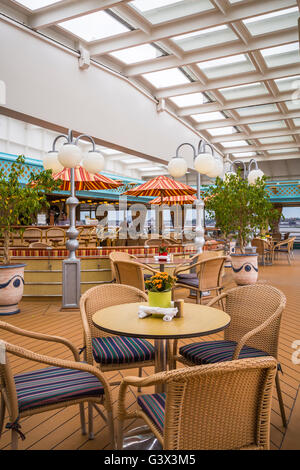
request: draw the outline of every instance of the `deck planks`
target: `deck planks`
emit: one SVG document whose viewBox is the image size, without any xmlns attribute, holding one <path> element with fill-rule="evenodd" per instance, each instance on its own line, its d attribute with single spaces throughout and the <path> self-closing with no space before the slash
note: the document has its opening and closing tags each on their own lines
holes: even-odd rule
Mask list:
<svg viewBox="0 0 300 470">
<path fill-rule="evenodd" d="M 294 351 L 291 346 L 294 340 L 300 340 L 300 285 L 299 281 L 300 273 L 300 253 L 296 252 L 295 259 L 290 267 L 284 258 L 279 259 L 273 266 L 260 266 L 259 277 L 260 282 L 264 281 L 282 290 L 287 298 L 287 305 L 283 314 L 280 333 L 279 356 L 283 371 L 280 377 L 285 408 L 287 417 L 291 422 L 291 428 L 286 432 L 282 426 L 278 402 L 275 389 L 272 403 L 271 424 L 271 449 L 300 449 L 300 437 L 294 434 L 300 429 L 298 425 L 300 418 L 299 394 L 300 372 L 300 366 L 292 363 L 291 356 Z M 79 406 L 72 406 L 22 419 L 22 430 L 26 435 L 26 441 L 19 440 L 19 449 L 42 450 L 49 449 L 65 450 L 69 449 L 96 450 L 109 448 L 109 437 L 106 425 L 101 417 L 95 412 L 94 424 L 95 440 L 89 440 L 87 436 L 81 436 L 79 410 Z M 49 299 L 23 300 L 21 304 L 21 313 L 13 316 L 0 317 L 0 320 L 8 322 L 23 329 L 61 336 L 70 339 L 79 349 L 82 345 L 82 335 L 80 315 L 78 311 L 60 311 L 60 301 Z M 1 338 L 8 341 L 39 353 L 66 359 L 71 357 L 71 352 L 63 345 L 17 336 L 1 330 Z M 18 373 L 42 367 L 41 365 L 15 357 L 10 357 L 14 373 Z M 125 375 L 137 375 L 137 369 L 132 369 L 127 371 L 107 373 L 108 378 L 115 381 L 121 379 Z M 5 430 L 0 440 L 0 449 L 10 449 L 10 432 Z M 127 400 L 127 407 L 136 407 L 136 390 L 129 388 Z M 127 424 L 127 428 L 132 429 L 143 423 L 139 419 Z M 116 409 L 118 386 L 113 386 L 112 390 L 114 405 Z M 222 332 L 209 337 L 210 340 L 222 338 Z M 148 375 L 153 373 L 153 368 L 145 368 L 143 374 Z M 186 344 L 193 340 L 187 339 L 179 343 Z M 227 287 L 234 285 L 229 281 Z M 199 339 L 203 342 L 208 337 Z"/>
</svg>

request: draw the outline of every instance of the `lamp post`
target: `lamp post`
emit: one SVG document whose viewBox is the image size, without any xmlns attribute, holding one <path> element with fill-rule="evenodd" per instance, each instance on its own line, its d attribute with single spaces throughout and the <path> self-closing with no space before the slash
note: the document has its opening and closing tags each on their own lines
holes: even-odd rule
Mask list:
<svg viewBox="0 0 300 470">
<path fill-rule="evenodd" d="M 255 184 L 256 180 L 264 176 L 264 174 L 258 167 L 257 161 L 255 159 L 251 159 L 249 162 L 248 167 L 247 167 L 246 163 L 241 160 L 236 160 L 232 162 L 230 159 L 225 160 L 230 163 L 230 171 L 225 174 L 236 173 L 233 171 L 234 165 L 241 164 L 243 167 L 243 175 L 244 179 L 248 179 L 249 184 Z M 251 169 L 253 165 L 254 165 L 254 169 Z"/>
<path fill-rule="evenodd" d="M 67 231 L 67 239 L 66 246 L 69 251 L 69 258 L 63 261 L 63 270 L 62 283 L 63 287 L 62 304 L 62 308 L 78 308 L 80 296 L 80 260 L 76 256 L 76 251 L 79 246 L 77 238 L 79 233 L 76 227 L 76 208 L 79 202 L 76 196 L 75 185 L 75 167 L 79 165 L 82 159 L 82 165 L 89 173 L 98 173 L 103 169 L 104 163 L 104 158 L 101 154 L 95 147 L 95 143 L 92 137 L 84 134 L 80 135 L 74 140 L 72 130 L 69 130 L 67 135 L 63 134 L 57 136 L 53 141 L 52 150 L 48 152 L 43 161 L 44 169 L 51 169 L 55 174 L 65 168 L 70 168 L 71 177 L 70 181 L 71 185 L 71 194 L 66 203 L 69 208 L 70 227 Z M 81 138 L 87 138 L 92 143 L 92 148 L 84 158 L 78 145 Z M 62 138 L 66 141 L 59 152 L 55 149 L 57 141 Z"/>
<path fill-rule="evenodd" d="M 184 158 L 179 156 L 179 150 L 184 146 L 188 146 L 192 148 L 193 152 L 193 157 L 194 167 L 197 172 L 197 198 L 195 202 L 196 208 L 196 217 L 195 244 L 197 253 L 202 253 L 202 249 L 205 241 L 204 239 L 203 214 L 204 203 L 201 197 L 201 174 L 205 174 L 210 177 L 220 176 L 223 171 L 223 165 L 220 159 L 219 163 L 214 157 L 212 147 L 204 141 L 200 140 L 197 150 L 191 143 L 184 143 L 178 146 L 176 150 L 176 155 L 170 161 L 168 167 L 169 173 L 174 177 L 182 177 L 187 171 L 187 164 Z M 211 153 L 205 151 L 207 145 L 210 149 Z"/>
</svg>

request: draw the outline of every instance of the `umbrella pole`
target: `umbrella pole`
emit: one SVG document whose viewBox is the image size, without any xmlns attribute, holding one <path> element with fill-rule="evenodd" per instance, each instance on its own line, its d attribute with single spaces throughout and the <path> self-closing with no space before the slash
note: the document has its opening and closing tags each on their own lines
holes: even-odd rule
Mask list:
<svg viewBox="0 0 300 470">
<path fill-rule="evenodd" d="M 71 180 L 71 195 L 66 202 L 69 208 L 70 220 L 70 226 L 67 232 L 68 239 L 66 243 L 66 246 L 69 251 L 69 258 L 63 261 L 63 285 L 62 308 L 79 308 L 80 290 L 80 259 L 76 258 L 76 250 L 78 249 L 79 245 L 77 238 L 79 233 L 76 227 L 76 208 L 79 202 L 76 196 L 75 187 L 75 168 L 70 168 Z"/>
</svg>

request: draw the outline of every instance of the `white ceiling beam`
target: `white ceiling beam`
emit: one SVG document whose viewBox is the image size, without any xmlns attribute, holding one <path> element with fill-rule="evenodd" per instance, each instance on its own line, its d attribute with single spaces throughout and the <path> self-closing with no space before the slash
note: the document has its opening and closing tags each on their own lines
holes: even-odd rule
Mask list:
<svg viewBox="0 0 300 470">
<path fill-rule="evenodd" d="M 226 16 L 219 11 L 212 11 L 204 12 L 175 20 L 171 22 L 166 22 L 153 28 L 152 32 L 149 36 L 142 31 L 133 31 L 118 36 L 100 40 L 91 45 L 90 50 L 91 55 L 99 55 L 130 47 L 135 46 L 149 42 L 154 42 L 166 38 L 216 26 L 225 24 L 258 15 L 292 7 L 296 5 L 296 0 L 266 0 L 263 2 L 254 2 L 237 5 L 230 10 Z"/>
<path fill-rule="evenodd" d="M 255 105 L 268 104 L 277 102 L 282 101 L 286 101 L 291 99 L 291 91 L 278 94 L 276 97 L 268 95 L 255 96 L 255 97 L 226 101 L 224 105 L 214 102 L 210 103 L 206 103 L 196 106 L 186 107 L 181 109 L 177 111 L 177 115 L 181 117 L 199 113 L 211 112 L 250 106 Z"/>
<path fill-rule="evenodd" d="M 127 76 L 135 76 L 140 74 L 149 73 L 190 64 L 198 63 L 204 61 L 212 60 L 234 55 L 243 54 L 262 49 L 287 44 L 298 41 L 298 28 L 292 28 L 283 32 L 276 32 L 257 38 L 252 39 L 247 45 L 239 41 L 233 41 L 229 43 L 204 48 L 185 53 L 182 59 L 172 56 L 164 56 L 142 62 L 142 63 L 129 66 L 124 69 Z"/>
<path fill-rule="evenodd" d="M 248 124 L 262 122 L 279 120 L 286 119 L 291 119 L 295 118 L 300 117 L 300 108 L 298 111 L 286 113 L 287 114 L 279 113 L 272 113 L 261 115 L 252 116 L 246 117 L 241 117 L 237 119 L 230 118 L 217 121 L 210 121 L 203 123 L 195 125 L 195 128 L 200 131 L 209 129 L 214 128 L 232 126 L 246 125 Z"/>
<path fill-rule="evenodd" d="M 164 98 L 198 92 L 202 92 L 234 86 L 236 86 L 258 82 L 259 81 L 277 79 L 300 74 L 298 63 L 269 70 L 267 70 L 265 74 L 258 72 L 250 72 L 246 74 L 229 76 L 207 81 L 204 87 L 201 83 L 195 82 L 177 86 L 174 86 L 158 90 L 154 93 L 157 98 Z"/>
<path fill-rule="evenodd" d="M 286 142 L 284 143 L 264 144 L 259 146 L 255 145 L 250 145 L 238 147 L 223 148 L 223 152 L 227 154 L 238 153 L 250 152 L 251 151 L 258 152 L 266 150 L 293 148 L 298 148 L 300 147 L 300 143 L 292 142 Z"/>
<path fill-rule="evenodd" d="M 265 156 L 256 155 L 255 158 L 258 161 L 264 162 L 275 161 L 285 160 L 298 159 L 300 158 L 300 152 L 298 153 L 289 153 L 275 154 L 273 155 L 267 154 L 265 158 Z M 253 157 L 240 157 L 236 158 L 232 156 L 232 160 L 241 160 L 246 163 L 250 161 Z"/>
<path fill-rule="evenodd" d="M 122 3 L 129 1 L 130 0 L 102 0 L 101 2 L 98 0 L 73 0 L 73 1 L 50 5 L 49 7 L 45 8 L 40 12 L 31 15 L 29 21 L 30 26 L 35 29 L 40 29 L 68 20 L 98 11 L 110 8 Z"/>
<path fill-rule="evenodd" d="M 136 28 L 138 28 L 148 35 L 151 33 L 152 27 L 151 23 L 143 16 L 136 11 L 136 10 L 121 2 L 120 4 L 113 8 L 113 12 L 114 10 L 120 17 L 126 21 L 131 25 Z"/>
<path fill-rule="evenodd" d="M 274 129 L 266 131 L 256 132 L 251 132 L 248 134 L 240 132 L 241 133 L 236 133 L 228 135 L 214 137 L 210 137 L 210 142 L 216 144 L 214 143 L 229 142 L 239 140 L 250 140 L 264 138 L 282 136 L 289 135 L 300 134 L 300 129 L 294 128 L 295 129 L 286 128 L 284 129 Z"/>
</svg>

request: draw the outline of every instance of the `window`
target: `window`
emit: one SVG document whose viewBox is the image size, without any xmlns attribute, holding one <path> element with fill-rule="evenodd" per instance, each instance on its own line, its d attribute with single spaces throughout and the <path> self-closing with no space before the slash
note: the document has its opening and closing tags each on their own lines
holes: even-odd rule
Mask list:
<svg viewBox="0 0 300 470">
<path fill-rule="evenodd" d="M 268 67 L 277 67 L 293 63 L 298 63 L 300 59 L 299 52 L 299 46 L 298 42 L 284 45 L 270 48 L 261 50 L 261 53 Z"/>
<path fill-rule="evenodd" d="M 131 64 L 139 62 L 146 60 L 154 59 L 154 58 L 162 56 L 162 52 L 158 49 L 154 47 L 150 44 L 146 44 L 138 46 L 110 53 L 110 55 L 127 64 Z"/>
<path fill-rule="evenodd" d="M 31 10 L 36 10 L 53 4 L 56 3 L 60 2 L 62 0 L 17 0 L 16 3 L 18 3 L 23 6 Z"/>
<path fill-rule="evenodd" d="M 174 68 L 161 71 L 148 73 L 141 75 L 156 88 L 161 88 L 188 83 L 191 83 L 186 76 L 177 68 Z"/>
<path fill-rule="evenodd" d="M 191 93 L 193 94 L 179 95 L 181 96 L 171 97 L 170 100 L 179 107 L 184 107 L 188 106 L 199 105 L 204 103 L 208 101 L 206 97 L 201 93 Z"/>
<path fill-rule="evenodd" d="M 242 54 L 203 62 L 198 63 L 197 65 L 201 71 L 205 73 L 208 78 L 218 78 L 221 76 L 228 76 L 236 74 L 239 74 L 255 70 L 255 68 L 248 57 Z"/>
<path fill-rule="evenodd" d="M 233 41 L 238 39 L 234 33 L 229 27 L 225 25 L 215 27 L 206 29 L 174 37 L 172 39 L 179 47 L 185 51 L 190 51 L 194 49 L 198 49 L 224 43 L 226 42 Z"/>
<path fill-rule="evenodd" d="M 247 98 L 253 96 L 264 95 L 268 94 L 268 90 L 266 88 L 264 84 L 257 82 L 259 83 L 248 84 L 244 85 L 225 88 L 219 90 L 226 100 L 231 100 L 243 98 Z"/>
<path fill-rule="evenodd" d="M 252 36 L 269 33 L 284 29 L 295 27 L 297 26 L 297 21 L 299 12 L 297 7 L 295 7 L 266 14 L 250 18 L 242 21 L 245 24 Z"/>
<path fill-rule="evenodd" d="M 126 32 L 131 30 L 104 11 L 99 11 L 59 23 L 59 26 L 88 42 L 94 41 Z"/>
<path fill-rule="evenodd" d="M 197 122 L 217 121 L 222 119 L 223 120 L 227 118 L 220 112 L 219 111 L 215 112 L 202 113 L 191 115 L 191 117 Z"/>
</svg>

